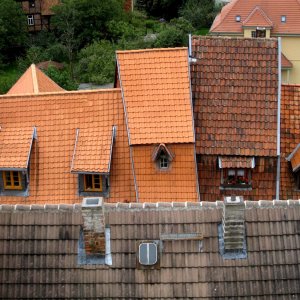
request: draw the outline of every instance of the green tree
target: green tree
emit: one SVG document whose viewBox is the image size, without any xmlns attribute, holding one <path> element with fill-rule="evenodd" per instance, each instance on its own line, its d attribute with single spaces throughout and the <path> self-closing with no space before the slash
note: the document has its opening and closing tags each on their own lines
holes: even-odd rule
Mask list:
<svg viewBox="0 0 300 300">
<path fill-rule="evenodd" d="M 219 7 L 215 5 L 215 1 L 209 0 L 187 0 L 183 7 L 180 11 L 180 15 L 190 22 L 197 29 L 199 29 L 203 27 L 210 27 L 217 13 L 218 13 Z"/>
<path fill-rule="evenodd" d="M 5 63 L 11 61 L 22 52 L 27 38 L 27 33 L 26 18 L 21 8 L 19 3 L 14 0 L 1 0 L 0 3 L 0 60 L 2 59 Z"/>
<path fill-rule="evenodd" d="M 101 42 L 95 42 L 88 46 L 82 49 L 79 54 L 79 61 L 77 65 L 76 72 L 78 79 L 82 82 L 88 82 L 98 84 L 104 84 L 108 83 L 113 82 L 115 69 L 115 47 L 111 42 L 104 40 L 99 41 Z"/>
<path fill-rule="evenodd" d="M 178 12 L 180 8 L 183 4 L 185 0 L 144 0 L 144 6 L 147 13 L 151 16 L 157 17 L 164 18 L 167 20 L 169 20 L 178 16 Z"/>
</svg>

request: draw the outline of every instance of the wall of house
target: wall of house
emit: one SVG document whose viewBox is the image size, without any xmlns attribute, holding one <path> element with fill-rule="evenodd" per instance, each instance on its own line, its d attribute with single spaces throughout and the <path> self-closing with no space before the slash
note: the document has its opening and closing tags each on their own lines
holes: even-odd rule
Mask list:
<svg viewBox="0 0 300 300">
<path fill-rule="evenodd" d="M 186 201 L 198 201 L 197 186 L 197 175 L 195 157 L 195 151 L 194 144 L 167 144 L 168 148 L 175 156 L 168 170 L 163 170 L 159 169 L 156 162 L 152 160 L 152 155 L 158 145 L 140 145 L 132 146 L 134 166 L 139 202 Z"/>
<path fill-rule="evenodd" d="M 244 196 L 245 200 L 270 200 L 275 199 L 276 185 L 275 186 L 276 178 L 276 158 L 255 158 L 255 168 L 251 172 L 252 190 L 245 190 L 241 189 L 237 190 L 221 190 L 220 188 L 222 171 L 218 167 L 217 162 L 218 156 L 210 155 L 197 155 L 198 174 L 199 180 L 201 201 L 210 201 L 223 200 L 223 197 L 227 195 L 239 195 Z"/>
<path fill-rule="evenodd" d="M 290 71 L 290 75 L 289 82 L 287 83 L 294 84 L 300 84 L 300 50 L 299 52 L 300 46 L 300 36 L 296 37 L 284 37 L 286 36 L 282 37 L 282 51 L 287 58 L 292 62 L 293 66 L 293 67 Z"/>
</svg>

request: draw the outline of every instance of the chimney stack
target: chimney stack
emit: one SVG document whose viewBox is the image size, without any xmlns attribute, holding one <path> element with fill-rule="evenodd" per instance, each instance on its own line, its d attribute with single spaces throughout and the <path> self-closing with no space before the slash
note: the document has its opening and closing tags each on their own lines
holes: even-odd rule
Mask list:
<svg viewBox="0 0 300 300">
<path fill-rule="evenodd" d="M 83 228 L 84 237 L 85 251 L 87 255 L 92 254 L 96 254 L 105 255 L 105 220 L 104 211 L 103 198 L 99 197 L 92 198 L 84 198 L 82 204 Z"/>
<path fill-rule="evenodd" d="M 224 242 L 224 248 L 225 252 L 241 251 L 244 249 L 245 233 L 245 206 L 244 202 L 243 197 L 239 196 L 231 196 L 227 197 L 224 197 L 224 206 L 222 222 Z"/>
</svg>

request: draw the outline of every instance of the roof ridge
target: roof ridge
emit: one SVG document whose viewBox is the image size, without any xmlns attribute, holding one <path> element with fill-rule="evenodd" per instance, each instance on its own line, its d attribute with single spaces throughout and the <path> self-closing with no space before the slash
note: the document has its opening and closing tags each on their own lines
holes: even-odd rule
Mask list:
<svg viewBox="0 0 300 300">
<path fill-rule="evenodd" d="M 58 94 L 59 95 L 66 94 L 70 94 L 74 93 L 78 94 L 83 93 L 96 93 L 98 92 L 103 93 L 108 91 L 109 92 L 114 92 L 121 91 L 121 88 L 111 88 L 109 89 L 101 89 L 83 90 L 75 90 L 67 91 L 67 90 L 48 92 L 41 92 L 37 94 L 35 93 L 14 94 L 4 94 L 0 95 L 0 99 L 3 98 L 26 97 L 39 96 Z"/>
<path fill-rule="evenodd" d="M 187 47 L 172 47 L 170 48 L 149 48 L 143 49 L 125 50 L 118 50 L 117 49 L 116 54 L 123 53 L 134 53 L 156 51 L 156 52 L 163 51 L 171 51 L 182 50 L 186 50 L 189 48 Z"/>
<path fill-rule="evenodd" d="M 31 64 L 31 71 L 33 84 L 34 94 L 38 94 L 39 92 L 39 88 L 37 78 L 37 73 L 35 64 Z"/>
<path fill-rule="evenodd" d="M 273 26 L 273 22 L 271 20 L 265 12 L 261 7 L 257 5 L 248 16 L 242 24 L 244 25 L 248 22 L 249 22 L 252 17 L 255 13 L 256 12 L 258 11 L 263 17 L 267 22 L 268 23 L 272 26 Z"/>
<path fill-rule="evenodd" d="M 114 210 L 120 211 L 129 210 L 170 210 L 213 209 L 220 209 L 224 207 L 223 201 L 219 201 L 211 202 L 201 201 L 203 202 L 154 202 L 136 203 L 138 202 L 126 203 L 121 202 L 115 203 L 104 203 L 105 211 Z M 36 204 L 26 205 L 21 204 L 11 205 L 2 204 L 0 207 L 0 212 L 17 211 L 23 212 L 28 211 L 80 211 L 82 206 L 79 204 L 48 204 L 40 205 Z M 273 208 L 291 207 L 300 206 L 300 200 L 261 200 L 257 201 L 244 201 L 246 209 L 258 208 L 261 209 L 269 208 L 269 209 Z"/>
</svg>

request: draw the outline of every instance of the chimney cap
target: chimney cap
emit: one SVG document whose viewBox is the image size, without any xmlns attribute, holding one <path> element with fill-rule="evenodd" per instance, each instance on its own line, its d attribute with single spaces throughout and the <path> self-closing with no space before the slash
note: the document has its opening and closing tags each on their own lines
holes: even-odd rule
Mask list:
<svg viewBox="0 0 300 300">
<path fill-rule="evenodd" d="M 243 204 L 244 202 L 243 196 L 225 196 L 224 199 L 224 203 L 227 204 Z"/>
<path fill-rule="evenodd" d="M 103 203 L 103 197 L 86 197 L 88 198 L 83 198 L 82 205 L 82 207 L 88 208 L 93 207 L 102 207 Z"/>
</svg>

